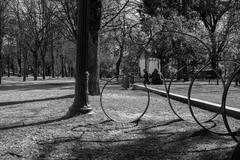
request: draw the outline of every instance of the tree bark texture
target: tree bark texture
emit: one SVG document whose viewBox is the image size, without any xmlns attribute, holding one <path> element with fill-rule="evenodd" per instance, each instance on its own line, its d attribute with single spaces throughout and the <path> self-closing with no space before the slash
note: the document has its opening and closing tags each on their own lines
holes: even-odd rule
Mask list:
<svg viewBox="0 0 240 160">
<path fill-rule="evenodd" d="M 89 52 L 88 59 L 88 70 L 90 74 L 89 79 L 89 94 L 93 96 L 98 95 L 100 94 L 99 81 L 100 65 L 99 61 L 98 46 L 98 32 L 94 32 L 96 33 L 90 33 L 89 40 Z"/>
<path fill-rule="evenodd" d="M 2 13 L 1 12 L 3 11 L 0 11 L 0 85 L 2 83 L 2 79 L 3 67 L 2 51 L 3 39 L 3 29 L 2 24 L 3 26 L 2 21 L 2 16 L 1 18 Z"/>
<path fill-rule="evenodd" d="M 102 7 L 101 0 L 90 0 L 90 9 L 89 7 L 90 12 L 90 16 L 89 37 L 89 44 L 88 63 L 88 70 L 90 74 L 89 79 L 89 94 L 92 95 L 99 95 L 100 93 L 99 82 L 100 70 L 100 66 L 98 49 L 99 41 L 98 37 L 98 33 L 100 28 L 101 22 L 101 9 Z"/>
<path fill-rule="evenodd" d="M 78 29 L 77 44 L 76 65 L 76 73 L 75 80 L 76 78 L 75 87 L 75 96 L 73 104 L 69 109 L 69 110 L 66 116 L 67 118 L 70 117 L 80 114 L 86 113 L 90 111 L 91 110 L 88 103 L 87 94 L 86 92 L 87 88 L 86 79 L 86 75 L 88 52 L 88 42 L 89 34 L 88 36 L 89 30 L 89 20 L 88 16 L 89 12 L 89 1 L 78 0 Z"/>
</svg>

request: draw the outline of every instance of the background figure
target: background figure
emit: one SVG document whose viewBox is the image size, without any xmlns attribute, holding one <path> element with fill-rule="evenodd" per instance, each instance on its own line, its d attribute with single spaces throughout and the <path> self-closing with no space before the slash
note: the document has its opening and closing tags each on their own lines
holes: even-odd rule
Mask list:
<svg viewBox="0 0 240 160">
<path fill-rule="evenodd" d="M 240 69 L 237 73 L 237 74 L 234 79 L 235 81 L 235 86 L 238 86 L 240 81 Z"/>
<path fill-rule="evenodd" d="M 130 77 L 126 69 L 125 69 L 122 71 L 123 75 L 122 82 L 122 86 L 124 89 L 128 89 L 130 86 Z"/>
<path fill-rule="evenodd" d="M 151 76 L 152 79 L 151 80 L 152 84 L 163 84 L 163 82 L 160 77 L 160 75 L 157 69 L 154 69 L 154 70 Z"/>
<path fill-rule="evenodd" d="M 146 84 L 150 84 L 150 79 L 149 81 L 150 76 L 148 72 L 147 72 L 145 68 L 143 71 L 144 73 L 144 77 L 143 75 L 144 79 L 143 83 Z"/>
</svg>

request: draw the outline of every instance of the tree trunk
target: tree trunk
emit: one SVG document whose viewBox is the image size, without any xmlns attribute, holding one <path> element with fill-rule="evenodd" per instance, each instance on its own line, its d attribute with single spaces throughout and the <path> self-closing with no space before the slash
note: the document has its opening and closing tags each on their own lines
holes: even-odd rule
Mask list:
<svg viewBox="0 0 240 160">
<path fill-rule="evenodd" d="M 20 47 L 18 40 L 17 42 L 17 50 L 18 54 L 17 52 L 18 58 L 17 59 L 19 70 L 19 77 L 23 76 L 22 75 L 22 52 L 21 45 Z"/>
<path fill-rule="evenodd" d="M 88 70 L 90 74 L 89 79 L 89 94 L 93 96 L 98 95 L 100 94 L 99 81 L 100 65 L 99 61 L 98 46 L 98 32 L 94 32 L 96 33 L 92 33 L 89 37 L 89 56 L 88 66 Z"/>
<path fill-rule="evenodd" d="M 73 65 L 71 65 L 71 77 L 75 77 L 75 73 Z"/>
<path fill-rule="evenodd" d="M 4 11 L 0 11 L 0 85 L 2 82 L 3 68 L 2 50 L 3 42 L 3 35 L 4 37 L 3 32 L 3 19 L 2 15 L 3 13 L 2 12 Z"/>
<path fill-rule="evenodd" d="M 0 85 L 2 82 L 2 76 L 3 70 L 2 57 L 2 47 L 3 41 L 1 35 L 1 25 L 0 27 Z M 1 24 L 1 23 L 0 22 L 0 24 Z"/>
<path fill-rule="evenodd" d="M 98 38 L 98 34 L 101 24 L 101 6 L 102 8 L 101 0 L 90 0 L 90 15 L 89 38 L 89 42 L 88 40 L 90 47 L 89 45 L 88 66 L 88 70 L 90 74 L 89 81 L 89 94 L 92 95 L 99 95 L 100 93 L 99 83 L 100 69 L 99 57 L 98 48 L 99 43 Z"/>
<path fill-rule="evenodd" d="M 52 71 L 51 75 L 52 73 L 52 78 L 55 78 L 55 64 L 54 51 L 53 38 L 51 40 L 50 52 L 51 54 L 51 73 Z"/>
<path fill-rule="evenodd" d="M 64 72 L 64 56 L 63 55 L 59 56 L 61 57 L 61 73 L 63 79 L 65 75 Z"/>
<path fill-rule="evenodd" d="M 23 81 L 25 82 L 26 81 L 27 71 L 28 67 L 27 69 L 27 53 L 24 53 L 27 51 L 24 51 L 23 56 Z"/>
<path fill-rule="evenodd" d="M 165 75 L 165 70 L 164 65 L 165 67 L 165 61 L 164 57 L 161 57 L 160 60 L 160 71 L 162 75 Z"/>
<path fill-rule="evenodd" d="M 46 76 L 46 71 L 45 60 L 45 56 L 43 55 L 41 56 L 42 62 L 42 77 L 44 81 Z"/>
<path fill-rule="evenodd" d="M 14 63 L 14 59 L 12 57 L 11 61 L 12 59 L 11 69 L 12 67 L 13 76 L 15 76 L 15 70 Z"/>
<path fill-rule="evenodd" d="M 19 77 L 23 76 L 22 75 L 22 64 L 21 57 L 18 57 L 18 61 L 19 71 Z"/>
<path fill-rule="evenodd" d="M 33 69 L 34 75 L 34 80 L 37 80 L 38 76 L 38 55 L 36 50 L 33 54 L 33 58 L 34 64 L 33 63 L 34 67 L 34 71 Z"/>
<path fill-rule="evenodd" d="M 239 160 L 240 154 L 240 143 L 239 141 L 236 147 L 233 152 L 231 159 L 232 160 Z"/>
<path fill-rule="evenodd" d="M 211 65 L 212 69 L 216 70 L 217 68 L 217 62 L 218 58 L 217 51 L 217 45 L 216 38 L 214 32 L 209 31 L 210 33 L 210 37 L 212 45 L 212 47 L 211 45 L 212 51 L 209 56 L 210 58 Z"/>
<path fill-rule="evenodd" d="M 121 55 L 116 63 L 116 71 L 115 75 L 118 76 L 119 76 L 120 72 L 120 67 L 122 59 L 121 57 Z"/>
<path fill-rule="evenodd" d="M 68 77 L 68 73 L 67 66 L 64 62 L 64 71 L 65 77 Z"/>
<path fill-rule="evenodd" d="M 217 73 L 218 71 L 218 60 L 219 56 L 217 52 L 217 45 L 215 33 L 215 29 L 212 30 L 214 31 L 210 31 L 210 37 L 212 45 L 212 52 L 210 54 L 210 61 L 212 69 L 216 71 Z M 212 72 L 212 74 L 215 74 L 211 76 L 215 78 L 213 79 L 217 79 L 217 85 L 219 85 L 219 78 L 215 72 Z"/>
<path fill-rule="evenodd" d="M 88 36 L 89 28 L 89 20 L 88 16 L 89 6 L 89 1 L 86 1 L 78 0 L 78 29 L 77 44 L 76 65 L 76 73 L 75 78 L 76 76 L 75 89 L 75 96 L 73 105 L 70 107 L 68 112 L 66 116 L 64 117 L 68 118 L 76 115 L 90 112 L 92 110 L 89 106 L 88 101 L 88 96 L 86 92 L 87 90 L 86 75 L 88 52 L 88 42 L 89 34 Z"/>
<path fill-rule="evenodd" d="M 189 81 L 189 75 L 188 75 L 188 67 L 187 67 L 187 64 L 185 60 L 182 61 L 182 67 L 184 67 L 183 69 L 183 79 L 185 83 L 185 81 Z M 185 66 L 185 67 L 184 67 Z"/>
<path fill-rule="evenodd" d="M 182 75 L 182 70 L 180 70 L 182 66 L 181 62 L 182 61 L 178 59 L 177 62 L 178 63 L 177 66 L 178 70 L 177 75 L 177 80 L 181 80 L 183 76 L 182 77 L 183 73 Z"/>
<path fill-rule="evenodd" d="M 8 66 L 8 77 L 10 77 L 10 56 L 8 56 L 7 64 Z"/>
</svg>

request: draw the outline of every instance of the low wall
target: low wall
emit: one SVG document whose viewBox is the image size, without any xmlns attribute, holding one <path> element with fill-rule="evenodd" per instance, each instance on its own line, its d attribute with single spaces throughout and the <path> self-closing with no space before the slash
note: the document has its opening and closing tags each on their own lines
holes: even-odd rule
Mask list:
<svg viewBox="0 0 240 160">
<path fill-rule="evenodd" d="M 219 112 L 220 108 L 221 108 L 221 104 L 218 104 L 202 100 L 194 98 L 191 98 L 191 104 L 194 106 L 198 107 L 202 109 L 208 110 L 214 112 Z M 226 111 L 227 115 L 228 115 L 235 118 L 240 119 L 240 109 L 227 106 L 226 109 Z M 170 93 L 169 95 L 171 99 L 187 104 L 188 104 L 188 98 L 185 96 L 180 95 L 178 94 Z M 167 97 L 166 91 L 161 90 L 149 87 L 148 86 L 149 91 L 153 93 L 157 94 L 164 97 Z M 133 89 L 138 90 L 146 90 L 146 88 L 142 85 L 138 84 L 134 84 L 133 87 Z"/>
</svg>

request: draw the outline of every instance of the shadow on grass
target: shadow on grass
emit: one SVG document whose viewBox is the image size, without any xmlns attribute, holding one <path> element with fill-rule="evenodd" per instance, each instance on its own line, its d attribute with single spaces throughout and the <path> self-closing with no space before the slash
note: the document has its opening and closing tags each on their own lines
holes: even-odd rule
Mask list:
<svg viewBox="0 0 240 160">
<path fill-rule="evenodd" d="M 71 118 L 72 117 L 68 117 L 62 116 L 62 117 L 50 119 L 45 120 L 36 122 L 33 122 L 25 123 L 21 121 L 22 122 L 11 123 L 13 124 L 8 124 L 0 126 L 0 130 L 2 130 L 18 128 L 32 126 L 44 124 L 51 123 L 59 121 L 64 120 Z M 17 104 L 29 103 L 34 102 L 44 101 L 55 100 L 67 98 L 73 98 L 74 96 L 74 94 L 70 94 L 72 95 L 69 95 L 58 97 L 47 98 L 43 99 L 39 99 L 23 101 L 7 102 L 2 102 L 1 101 L 0 106 L 12 105 Z"/>
<path fill-rule="evenodd" d="M 14 124 L 8 124 L 4 126 L 0 126 L 0 130 L 3 130 L 12 129 L 25 127 L 34 126 L 38 125 L 51 123 L 56 122 L 63 120 L 70 119 L 65 117 L 65 116 L 62 116 L 62 117 L 50 119 L 41 121 L 33 122 L 26 123 L 22 122 L 12 123 Z"/>
<path fill-rule="evenodd" d="M 143 138 L 137 138 L 133 136 L 133 138 L 129 138 L 128 135 L 121 135 L 121 139 L 112 139 L 107 137 L 106 135 L 102 138 L 94 136 L 96 140 L 87 138 L 87 133 L 92 131 L 86 132 L 82 130 L 80 135 L 76 137 L 59 137 L 47 142 L 48 141 L 37 143 L 42 147 L 42 151 L 37 159 L 51 159 L 57 158 L 62 159 L 66 158 L 67 159 L 90 160 L 95 159 L 99 160 L 103 159 L 126 160 L 142 159 L 157 160 L 181 160 L 185 159 L 206 160 L 226 160 L 230 158 L 232 153 L 233 147 L 224 147 L 224 141 L 218 144 L 219 146 L 214 149 L 199 149 L 196 147 L 199 143 L 204 145 L 203 141 L 211 140 L 211 136 L 204 134 L 204 136 L 201 134 L 202 130 L 192 130 L 173 132 L 167 132 L 164 130 L 151 130 L 146 133 L 144 128 L 143 130 L 139 130 L 140 134 L 144 135 Z M 54 157 L 59 155 L 59 147 L 64 147 L 64 145 L 67 145 L 67 151 L 65 150 L 68 155 L 67 157 Z M 160 125 L 148 126 L 152 128 L 160 126 L 164 123 L 162 121 Z M 167 122 L 166 125 L 172 125 L 175 121 L 174 119 L 171 123 Z M 222 138 L 220 137 L 216 141 Z M 69 147 L 71 145 L 74 147 Z"/>
<path fill-rule="evenodd" d="M 0 106 L 4 106 L 11 105 L 21 104 L 35 102 L 47 101 L 52 100 L 57 100 L 67 98 L 73 98 L 74 96 L 74 94 L 70 94 L 72 95 L 67 95 L 58 97 L 54 97 L 41 99 L 25 100 L 26 101 L 16 101 L 4 102 L 0 102 Z"/>
<path fill-rule="evenodd" d="M 0 90 L 3 91 L 13 90 L 26 91 L 31 90 L 44 89 L 49 90 L 55 88 L 67 86 L 71 86 L 75 84 L 75 82 L 65 82 L 63 83 L 53 83 L 37 84 L 27 84 L 21 85 L 17 84 L 13 84 L 5 86 L 0 86 Z"/>
</svg>

